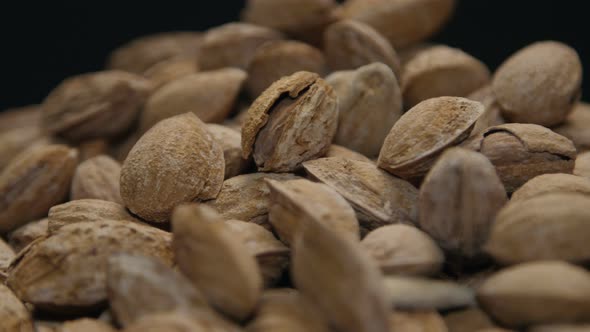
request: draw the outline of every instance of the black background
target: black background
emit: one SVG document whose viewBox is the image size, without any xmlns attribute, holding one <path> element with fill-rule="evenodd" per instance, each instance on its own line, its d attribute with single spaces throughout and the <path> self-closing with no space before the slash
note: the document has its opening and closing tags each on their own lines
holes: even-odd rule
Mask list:
<svg viewBox="0 0 590 332">
<path fill-rule="evenodd" d="M 155 32 L 175 30 L 201 30 L 237 19 L 244 1 L 234 0 L 150 1 L 121 1 L 116 2 L 102 1 L 55 1 L 17 2 L 0 5 L 0 61 L 2 68 L 0 74 L 0 109 L 40 102 L 55 85 L 68 76 L 101 69 L 110 50 L 135 37 Z M 494 69 L 510 54 L 533 41 L 551 39 L 563 41 L 577 49 L 585 65 L 585 96 L 590 96 L 590 82 L 587 77 L 590 66 L 590 43 L 588 23 L 590 15 L 583 0 L 460 0 L 454 18 L 433 40 L 460 48 L 482 60 Z"/>
</svg>

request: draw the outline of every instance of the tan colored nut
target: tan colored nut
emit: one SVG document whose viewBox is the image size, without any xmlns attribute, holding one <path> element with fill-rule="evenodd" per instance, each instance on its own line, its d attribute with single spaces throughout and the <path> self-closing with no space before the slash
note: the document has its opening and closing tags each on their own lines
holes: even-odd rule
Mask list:
<svg viewBox="0 0 590 332">
<path fill-rule="evenodd" d="M 334 87 L 339 103 L 339 116 L 338 127 L 334 142 L 370 157 L 378 156 L 380 149 L 392 126 L 402 116 L 402 101 L 400 88 L 394 74 L 389 67 L 381 63 L 373 63 L 359 68 L 354 71 L 336 72 L 326 78 L 327 82 Z"/>
<path fill-rule="evenodd" d="M 84 141 L 76 145 L 76 147 L 79 151 L 79 158 L 80 162 L 82 162 L 95 157 L 102 155 L 107 154 L 109 149 L 109 143 L 106 139 L 98 138 L 96 139 L 92 139 Z"/>
<path fill-rule="evenodd" d="M 6 271 L 12 260 L 13 260 L 15 256 L 15 252 L 1 237 L 0 240 L 0 279 L 2 278 L 1 275 L 6 273 Z"/>
<path fill-rule="evenodd" d="M 311 302 L 297 291 L 292 289 L 273 289 L 266 292 L 262 295 L 256 315 L 253 321 L 250 322 L 246 328 L 247 332 L 264 332 L 287 331 L 331 332 L 331 330 L 326 320 Z"/>
<path fill-rule="evenodd" d="M 60 322 L 50 321 L 35 320 L 34 323 L 34 327 L 36 332 L 56 332 L 56 330 L 60 327 L 61 323 Z"/>
<path fill-rule="evenodd" d="M 379 332 L 389 332 L 389 307 L 384 286 L 379 269 L 361 248 L 359 243 L 334 232 L 314 215 L 308 215 L 302 218 L 300 228 L 293 245 L 291 276 L 298 290 L 313 303 L 317 306 L 320 311 L 333 327 L 342 332 L 370 331 Z"/>
<path fill-rule="evenodd" d="M 227 179 L 242 174 L 248 166 L 248 161 L 242 158 L 241 137 L 240 132 L 229 127 L 216 124 L 207 124 L 207 128 L 215 140 L 216 140 L 223 150 L 224 155 L 225 167 L 224 178 Z"/>
<path fill-rule="evenodd" d="M 8 238 L 10 246 L 14 249 L 15 252 L 19 252 L 32 242 L 38 238 L 44 237 L 48 235 L 48 219 L 44 218 L 39 220 L 30 222 L 16 229 L 9 234 Z"/>
<path fill-rule="evenodd" d="M 421 51 L 412 58 L 404 67 L 403 84 L 403 94 L 406 107 L 410 108 L 427 99 L 442 96 L 449 96 L 466 97 L 473 92 L 487 84 L 490 80 L 490 72 L 486 65 L 477 59 L 459 49 L 443 46 L 434 46 Z"/>
<path fill-rule="evenodd" d="M 77 151 L 62 145 L 35 146 L 24 151 L 12 160 L 9 164 L 0 174 L 0 233 L 6 233 L 28 222 L 45 216 L 52 206 L 61 202 L 66 198 L 77 162 Z"/>
<path fill-rule="evenodd" d="M 409 277 L 397 277 L 389 276 L 384 279 L 387 295 L 391 304 L 396 308 L 404 310 L 443 310 L 471 306 L 475 305 L 475 295 L 472 289 L 453 282 Z"/>
<path fill-rule="evenodd" d="M 512 264 L 535 260 L 549 260 L 553 259 L 577 262 L 584 262 L 590 259 L 590 211 L 588 207 L 590 203 L 590 196 L 574 193 L 560 193 L 556 192 L 532 197 L 528 199 L 519 200 L 506 205 L 498 214 L 485 249 L 497 261 L 503 264 Z"/>
<path fill-rule="evenodd" d="M 79 164 L 73 176 L 70 197 L 72 200 L 85 199 L 97 199 L 119 203 L 122 203 L 120 192 L 120 181 L 121 165 L 116 161 L 110 157 L 105 155 L 98 155 Z"/>
<path fill-rule="evenodd" d="M 208 304 L 203 296 L 192 284 L 188 279 L 162 262 L 154 258 L 145 256 L 128 254 L 118 254 L 110 257 L 108 261 L 107 276 L 107 287 L 110 307 L 118 322 L 125 327 L 144 317 L 161 312 L 165 312 L 180 309 L 209 309 Z"/>
<path fill-rule="evenodd" d="M 140 131 L 145 132 L 162 120 L 185 113 L 191 112 L 204 122 L 221 122 L 229 115 L 235 104 L 242 85 L 248 75 L 243 70 L 232 68 L 226 68 L 213 71 L 203 72 L 187 75 L 171 82 L 162 87 L 149 97 L 140 119 Z"/>
<path fill-rule="evenodd" d="M 31 317 L 31 315 L 25 306 L 9 288 L 2 283 L 0 283 L 0 321 L 2 325 L 2 331 L 11 332 L 33 332 L 35 331 Z"/>
<path fill-rule="evenodd" d="M 575 161 L 575 167 L 573 173 L 573 174 L 587 178 L 590 178 L 590 152 L 586 152 L 578 155 Z"/>
<path fill-rule="evenodd" d="M 590 150 L 590 104 L 581 102 L 577 104 L 562 124 L 552 129 L 555 131 L 555 132 L 572 140 L 578 151 L 585 151 Z"/>
<path fill-rule="evenodd" d="M 240 332 L 242 329 L 213 312 L 199 310 L 197 311 L 174 311 L 163 313 L 159 313 L 146 316 L 139 320 L 135 323 L 123 330 L 123 332 L 160 332 L 164 331 L 169 332 Z"/>
<path fill-rule="evenodd" d="M 503 115 L 509 122 L 532 123 L 547 126 L 557 125 L 564 121 L 580 98 L 582 77 L 582 64 L 576 51 L 567 45 L 553 41 L 544 41 L 532 44 L 520 50 L 510 57 L 497 69 L 492 82 L 494 93 L 503 110 Z"/>
<path fill-rule="evenodd" d="M 122 164 L 126 158 L 128 154 L 142 136 L 138 129 L 134 131 L 124 138 L 115 142 L 111 146 L 110 153 L 113 158 Z"/>
<path fill-rule="evenodd" d="M 275 231 L 286 245 L 292 245 L 297 233 L 301 228 L 302 219 L 307 215 L 311 215 L 333 232 L 356 242 L 360 241 L 359 225 L 354 211 L 347 201 L 336 191 L 327 185 L 303 179 L 280 182 L 268 179 L 266 182 L 270 189 L 270 203 L 269 220 Z"/>
<path fill-rule="evenodd" d="M 260 270 L 254 257 L 249 251 L 246 243 L 235 240 L 234 234 L 225 224 L 222 217 L 211 208 L 204 205 L 193 204 L 180 206 L 175 209 L 172 217 L 173 239 L 173 248 L 176 261 L 180 269 L 197 288 L 201 290 L 211 305 L 230 317 L 239 320 L 244 320 L 253 312 L 261 294 L 263 283 Z"/>
<path fill-rule="evenodd" d="M 329 149 L 325 156 L 327 158 L 337 157 L 347 159 L 362 161 L 372 163 L 371 159 L 370 159 L 363 155 L 359 153 L 342 146 L 334 144 L 332 144 Z"/>
<path fill-rule="evenodd" d="M 360 243 L 363 248 L 379 265 L 382 272 L 386 275 L 406 275 L 427 276 L 435 274 L 441 270 L 444 259 L 444 254 L 434 241 L 427 234 L 412 226 L 400 224 L 390 225 L 377 228 L 366 235 Z"/>
<path fill-rule="evenodd" d="M 504 206 L 508 199 L 503 185 L 490 161 L 482 154 L 461 148 L 450 148 L 444 152 L 434 165 L 426 177 L 420 188 L 419 205 L 419 227 L 435 239 L 442 248 L 461 257 L 473 258 L 481 254 L 481 248 L 487 239 L 495 217 L 498 210 Z"/>
<path fill-rule="evenodd" d="M 36 126 L 27 126 L 4 131 L 0 132 L 0 171 L 8 165 L 12 160 L 15 157 L 24 150 L 33 146 L 46 145 L 51 143 L 51 138 L 44 135 L 39 127 L 35 125 Z"/>
<path fill-rule="evenodd" d="M 53 234 L 62 227 L 70 224 L 82 222 L 99 222 L 103 220 L 121 220 L 141 223 L 141 221 L 134 217 L 126 210 L 124 206 L 114 202 L 94 199 L 83 199 L 71 201 L 63 204 L 53 206 L 49 211 L 48 218 L 48 226 L 47 230 L 49 234 Z"/>
<path fill-rule="evenodd" d="M 156 125 L 143 135 L 130 152 L 122 167 L 121 174 L 121 196 L 127 207 L 135 214 L 149 221 L 156 222 L 164 222 L 168 221 L 173 208 L 182 203 L 212 199 L 218 195 L 223 182 L 225 166 L 222 149 L 209 132 L 205 124 L 196 116 L 192 113 L 185 113 L 162 121 Z"/>
<path fill-rule="evenodd" d="M 297 179 L 298 177 L 292 174 L 252 173 L 237 176 L 224 181 L 220 192 L 216 199 L 203 203 L 216 209 L 225 220 L 235 219 L 258 224 L 270 230 L 271 227 L 268 222 L 268 216 L 270 200 L 269 195 L 270 191 L 264 179 L 272 179 L 278 181 L 284 181 Z"/>
<path fill-rule="evenodd" d="M 172 261 L 171 240 L 170 234 L 150 226 L 124 221 L 103 220 L 96 222 L 82 222 L 64 226 L 47 239 L 38 239 L 20 253 L 9 268 L 7 285 L 13 289 L 19 298 L 34 305 L 39 308 L 60 313 L 91 311 L 107 299 L 106 278 L 108 258 L 113 254 L 121 251 L 152 256 L 162 259 L 170 266 Z"/>
<path fill-rule="evenodd" d="M 557 193 L 578 193 L 588 195 L 590 195 L 590 179 L 569 174 L 546 174 L 538 176 L 530 180 L 512 194 L 511 202 L 527 199 L 544 194 Z"/>
<path fill-rule="evenodd" d="M 487 85 L 468 95 L 468 99 L 477 101 L 483 104 L 485 108 L 484 112 L 477 121 L 475 126 L 471 134 L 471 136 L 481 135 L 487 128 L 499 125 L 506 123 L 505 122 L 501 115 L 501 109 L 495 98 L 491 85 Z"/>
<path fill-rule="evenodd" d="M 452 312 L 444 316 L 444 320 L 448 328 L 448 332 L 470 332 L 483 330 L 487 328 L 494 328 L 495 326 L 489 317 L 479 308 L 469 308 L 463 310 Z"/>
<path fill-rule="evenodd" d="M 447 328 L 443 319 L 439 313 L 435 311 L 393 311 L 390 315 L 391 332 L 407 332 L 411 331 L 430 332 L 451 332 Z"/>
<path fill-rule="evenodd" d="M 469 136 L 476 122 L 485 110 L 481 103 L 458 97 L 439 97 L 424 101 L 417 105 L 407 112 L 396 122 L 385 140 L 378 159 L 378 166 L 391 173 L 404 179 L 415 180 L 421 178 L 427 173 L 443 150 L 451 146 L 459 144 Z"/>
<path fill-rule="evenodd" d="M 403 68 L 409 62 L 417 55 L 423 51 L 430 48 L 438 46 L 442 46 L 442 44 L 438 44 L 426 41 L 427 42 L 420 42 L 397 50 L 400 61 Z"/>
<path fill-rule="evenodd" d="M 11 130 L 24 127 L 28 127 L 36 125 L 40 122 L 41 114 L 41 109 L 40 105 L 33 104 L 35 105 L 30 105 L 21 107 L 3 110 L 0 113 L 0 133 Z"/>
<path fill-rule="evenodd" d="M 252 59 L 248 67 L 248 75 L 247 88 L 250 95 L 255 98 L 261 94 L 275 82 L 285 76 L 291 75 L 299 71 L 307 71 L 317 73 L 322 76 L 326 71 L 326 62 L 323 54 L 320 50 L 302 42 L 294 41 L 284 41 L 280 40 L 268 42 L 256 49 Z"/>
<path fill-rule="evenodd" d="M 195 58 L 174 58 L 173 59 L 162 61 L 152 66 L 144 72 L 144 76 L 151 81 L 155 90 L 156 90 L 168 83 L 188 75 L 196 73 L 199 71 L 198 64 Z"/>
<path fill-rule="evenodd" d="M 527 332 L 586 332 L 590 330 L 590 324 L 552 324 L 548 325 L 541 325 L 535 326 L 527 330 Z"/>
<path fill-rule="evenodd" d="M 82 318 L 76 320 L 63 322 L 63 324 L 55 329 L 55 332 L 114 332 L 117 330 L 108 324 L 99 320 L 87 318 Z"/>
<path fill-rule="evenodd" d="M 245 244 L 248 250 L 255 258 L 261 271 L 265 286 L 268 287 L 274 286 L 281 277 L 289 262 L 289 249 L 281 242 L 268 230 L 261 226 L 254 223 L 235 220 L 227 220 L 225 223 L 229 230 L 234 233 L 235 238 L 242 240 Z"/>
<path fill-rule="evenodd" d="M 192 59 L 196 62 L 198 57 L 200 42 L 201 44 L 201 33 L 185 31 L 187 32 L 168 32 L 145 36 L 135 39 L 120 47 L 111 53 L 107 66 L 109 68 L 122 70 L 138 74 L 142 74 L 155 65 L 162 62 L 172 59 L 183 58 Z"/>
<path fill-rule="evenodd" d="M 247 118 L 242 128 L 242 143 L 243 157 L 247 158 L 252 155 L 259 171 L 270 172 L 289 172 L 300 168 L 302 162 L 322 156 L 326 153 L 336 132 L 338 117 L 338 107 L 337 97 L 333 90 L 318 74 L 302 71 L 276 81 L 261 95 L 254 102 L 248 111 Z"/>
<path fill-rule="evenodd" d="M 132 126 L 151 91 L 151 83 L 146 79 L 134 74 L 118 71 L 104 71 L 80 75 L 66 79 L 51 92 L 44 101 L 42 107 L 42 128 L 52 134 L 58 135 L 72 141 L 80 141 L 95 138 L 109 138 L 122 134 Z"/>
<path fill-rule="evenodd" d="M 210 29 L 204 34 L 200 50 L 199 61 L 199 67 L 203 70 L 211 70 L 226 67 L 236 67 L 246 70 L 257 48 L 266 42 L 276 40 L 282 39 L 283 35 L 278 31 L 264 27 L 246 23 L 228 23 L 223 25 Z"/>
<path fill-rule="evenodd" d="M 377 62 L 387 65 L 394 72 L 397 79 L 401 79 L 402 68 L 396 52 L 387 39 L 369 25 L 358 21 L 348 20 L 344 20 L 335 23 L 329 26 L 324 33 L 324 47 L 328 61 L 328 64 L 332 70 L 345 70 L 356 69 L 362 66 Z"/>
<path fill-rule="evenodd" d="M 541 261 L 543 262 L 527 263 L 504 269 L 491 276 L 479 289 L 477 293 L 478 300 L 483 309 L 496 320 L 504 325 L 512 327 L 521 327 L 534 324 L 561 323 L 584 321 L 590 317 L 590 274 L 584 269 L 564 262 L 552 261 Z"/>
<path fill-rule="evenodd" d="M 455 4 L 455 0 L 413 0 L 399 1 L 379 0 L 375 1 L 355 0 L 350 0 L 345 3 L 341 14 L 343 17 L 360 21 L 370 25 L 386 37 L 393 46 L 397 48 L 405 47 L 424 40 L 436 33 L 449 18 L 453 11 Z"/>
<path fill-rule="evenodd" d="M 491 161 L 504 185 L 507 192 L 513 192 L 529 180 L 536 176 L 549 173 L 572 173 L 576 154 L 576 149 L 570 140 L 544 127 L 532 124 L 522 124 L 510 123 L 489 128 L 485 131 L 478 150 Z"/>
<path fill-rule="evenodd" d="M 401 179 L 392 176 L 376 167 L 375 164 L 361 161 L 338 158 L 321 158 L 304 163 L 305 170 L 310 178 L 328 185 L 345 198 L 355 211 L 363 232 L 369 231 L 381 226 L 396 223 L 413 223 L 416 219 L 418 190 L 411 184 Z"/>
</svg>

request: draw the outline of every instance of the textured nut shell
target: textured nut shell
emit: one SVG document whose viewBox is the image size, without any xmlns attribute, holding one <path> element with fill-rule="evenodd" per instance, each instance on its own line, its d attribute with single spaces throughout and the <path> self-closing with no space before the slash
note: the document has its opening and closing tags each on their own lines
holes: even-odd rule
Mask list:
<svg viewBox="0 0 590 332">
<path fill-rule="evenodd" d="M 495 95 L 503 110 L 503 116 L 511 122 L 532 123 L 547 126 L 557 125 L 565 119 L 579 99 L 582 79 L 582 65 L 579 57 L 575 50 L 564 44 L 552 41 L 545 41 L 532 44 L 522 49 L 510 57 L 497 69 L 492 84 Z"/>
<path fill-rule="evenodd" d="M 490 72 L 485 64 L 459 49 L 443 46 L 434 46 L 418 53 L 404 66 L 403 85 L 403 93 L 405 105 L 409 108 L 427 99 L 442 96 L 452 96 L 465 97 L 490 82 Z"/>
<path fill-rule="evenodd" d="M 199 65 L 202 70 L 209 70 L 227 67 L 237 67 L 245 70 L 248 66 L 257 48 L 266 42 L 284 38 L 281 33 L 275 30 L 264 27 L 246 23 L 228 23 L 223 25 L 210 29 L 204 34 L 200 50 L 199 61 Z"/>
<path fill-rule="evenodd" d="M 444 320 L 448 328 L 449 332 L 470 332 L 484 330 L 488 328 L 494 328 L 494 325 L 490 318 L 479 308 L 470 308 L 459 311 L 452 312 L 444 316 Z"/>
<path fill-rule="evenodd" d="M 69 190 L 70 184 L 77 162 L 77 151 L 62 145 L 36 146 L 26 150 L 13 159 L 10 163 L 0 174 L 0 233 L 8 232 L 28 222 L 45 216 L 50 208 L 65 199 Z"/>
<path fill-rule="evenodd" d="M 253 155 L 259 171 L 289 172 L 298 169 L 302 162 L 322 156 L 326 153 L 336 132 L 338 115 L 337 98 L 332 88 L 315 73 L 301 71 L 289 76 L 285 77 L 274 83 L 261 95 L 254 102 L 248 111 L 247 117 L 242 128 L 242 149 L 244 158 Z M 287 113 L 281 115 L 280 122 L 273 122 L 273 113 L 284 100 L 292 103 L 289 108 L 280 110 Z M 255 148 L 259 145 L 269 150 L 266 156 L 258 155 Z M 271 126 L 268 135 L 261 137 L 267 126 Z"/>
<path fill-rule="evenodd" d="M 11 162 L 13 158 L 19 154 L 24 150 L 32 146 L 42 145 L 46 145 L 50 143 L 51 139 L 45 136 L 37 125 L 31 125 L 4 131 L 0 131 L 0 171 Z"/>
<path fill-rule="evenodd" d="M 81 222 L 99 222 L 103 220 L 121 220 L 135 222 L 140 222 L 137 218 L 133 217 L 123 206 L 117 203 L 108 201 L 93 199 L 82 199 L 72 201 L 62 204 L 53 206 L 49 211 L 48 218 L 48 226 L 47 230 L 49 234 L 54 234 L 57 230 L 66 225 Z"/>
<path fill-rule="evenodd" d="M 339 115 L 338 128 L 334 142 L 370 157 L 377 157 L 385 139 L 394 124 L 402 116 L 402 101 L 400 88 L 394 74 L 389 67 L 381 63 L 374 63 L 359 68 L 355 71 L 337 72 L 326 78 L 327 82 L 334 87 L 339 103 Z"/>
<path fill-rule="evenodd" d="M 125 332 L 160 332 L 164 331 L 169 332 L 238 332 L 242 331 L 239 327 L 227 321 L 220 316 L 208 311 L 173 311 L 165 313 L 159 313 L 147 316 L 137 321 L 137 322 L 123 330 Z"/>
<path fill-rule="evenodd" d="M 394 311 L 390 315 L 391 332 L 408 332 L 412 331 L 429 332 L 449 332 L 443 319 L 437 311 L 416 311 L 412 312 Z"/>
<path fill-rule="evenodd" d="M 140 131 L 145 132 L 159 122 L 165 119 L 188 112 L 194 113 L 202 122 L 221 122 L 226 118 L 233 108 L 243 83 L 248 75 L 242 70 L 234 68 L 226 68 L 213 71 L 197 73 L 184 76 L 165 85 L 150 96 L 141 115 L 140 124 Z"/>
<path fill-rule="evenodd" d="M 23 301 L 30 302 L 37 307 L 58 312 L 68 312 L 89 309 L 107 300 L 106 279 L 108 257 L 117 252 L 129 252 L 158 257 L 171 265 L 172 253 L 170 246 L 171 238 L 170 234 L 150 226 L 124 221 L 103 220 L 96 222 L 82 222 L 64 226 L 47 239 L 38 239 L 21 252 L 10 268 L 7 283 Z"/>
<path fill-rule="evenodd" d="M 538 262 L 522 264 L 499 271 L 487 280 L 479 289 L 477 294 L 479 303 L 486 312 L 501 323 L 508 326 L 519 327 L 534 324 L 540 324 L 558 322 L 565 323 L 586 320 L 590 317 L 590 275 L 586 270 L 563 262 L 551 261 Z"/>
<path fill-rule="evenodd" d="M 379 265 L 383 273 L 387 275 L 397 274 L 406 275 L 421 275 L 426 276 L 435 274 L 440 271 L 444 260 L 444 254 L 434 241 L 427 234 L 412 226 L 399 224 L 380 227 L 367 234 L 360 243 L 363 248 Z"/>
<path fill-rule="evenodd" d="M 143 135 L 130 152 L 122 167 L 121 174 L 121 196 L 127 207 L 134 213 L 147 220 L 155 222 L 166 222 L 169 218 L 173 208 L 181 203 L 211 199 L 215 198 L 219 192 L 223 182 L 225 166 L 222 149 L 209 132 L 204 124 L 198 117 L 191 113 L 187 113 L 163 120 Z"/>
<path fill-rule="evenodd" d="M 315 304 L 326 319 L 339 331 L 346 332 L 367 331 L 384 332 L 389 331 L 388 317 L 389 313 L 389 308 L 379 269 L 361 248 L 358 242 L 349 239 L 333 232 L 313 215 L 304 216 L 293 246 L 291 275 L 298 290 Z"/>
<path fill-rule="evenodd" d="M 587 178 L 590 178 L 590 152 L 585 152 L 587 153 L 582 153 L 577 156 L 575 163 L 575 167 L 573 173 L 573 174 Z"/>
<path fill-rule="evenodd" d="M 421 102 L 403 115 L 395 124 L 385 140 L 378 159 L 378 166 L 393 174 L 406 179 L 419 178 L 426 174 L 438 156 L 445 148 L 459 143 L 468 137 L 475 123 L 485 110 L 481 103 L 458 97 L 438 97 Z"/>
<path fill-rule="evenodd" d="M 270 229 L 268 222 L 269 200 L 269 195 L 270 191 L 265 182 L 265 179 L 272 179 L 278 181 L 285 181 L 299 178 L 292 174 L 253 173 L 241 175 L 231 178 L 223 182 L 222 188 L 216 199 L 203 203 L 216 209 L 225 220 L 233 219 L 256 223 Z"/>
<path fill-rule="evenodd" d="M 120 181 L 121 165 L 116 161 L 110 157 L 105 155 L 101 155 L 87 160 L 79 164 L 73 176 L 70 197 L 72 200 L 85 199 L 97 199 L 121 203 L 122 201 L 120 194 Z"/>
<path fill-rule="evenodd" d="M 173 59 L 162 61 L 152 66 L 144 72 L 144 76 L 151 81 L 155 90 L 156 90 L 168 83 L 188 75 L 193 74 L 199 71 L 197 61 L 192 58 L 173 58 Z"/>
<path fill-rule="evenodd" d="M 33 104 L 31 105 L 15 108 L 2 110 L 0 113 L 0 133 L 4 133 L 5 131 L 9 131 L 14 129 L 36 125 L 40 122 L 41 112 L 40 105 Z"/>
<path fill-rule="evenodd" d="M 160 312 L 165 312 L 179 309 L 208 308 L 207 302 L 198 290 L 185 277 L 162 262 L 153 258 L 144 256 L 127 254 L 118 254 L 110 257 L 108 261 L 107 286 L 110 307 L 118 322 L 123 326 L 128 326 L 139 319 Z"/>
<path fill-rule="evenodd" d="M 50 133 L 62 136 L 69 140 L 76 141 L 93 138 L 105 138 L 120 135 L 130 128 L 151 91 L 151 84 L 147 79 L 134 74 L 118 71 L 102 71 L 68 78 L 58 85 L 45 99 L 42 106 L 42 127 Z"/>
<path fill-rule="evenodd" d="M 481 248 L 487 239 L 497 212 L 507 201 L 507 196 L 503 185 L 490 161 L 483 154 L 460 148 L 450 148 L 444 152 L 434 165 L 426 177 L 420 188 L 419 205 L 419 227 L 435 239 L 442 248 L 463 256 L 474 257 L 481 253 Z"/>
<path fill-rule="evenodd" d="M 405 277 L 396 277 L 388 276 L 384 280 L 387 295 L 391 304 L 396 308 L 414 310 L 443 310 L 468 306 L 475 305 L 475 294 L 469 287 L 463 286 L 453 282 L 415 278 Z"/>
<path fill-rule="evenodd" d="M 29 244 L 38 238 L 43 237 L 48 235 L 48 219 L 44 218 L 39 220 L 30 222 L 16 229 L 9 234 L 8 238 L 10 246 L 14 249 L 15 252 L 19 252 Z"/>
<path fill-rule="evenodd" d="M 550 193 L 512 202 L 505 206 L 498 214 L 485 249 L 497 261 L 503 264 L 512 264 L 534 260 L 547 260 L 554 259 L 578 262 L 583 262 L 590 259 L 590 211 L 588 207 L 590 203 L 590 196 L 573 193 Z"/>
<path fill-rule="evenodd" d="M 527 199 L 544 194 L 557 193 L 578 193 L 588 195 L 590 195 L 590 179 L 569 174 L 558 174 L 546 174 L 538 176 L 528 181 L 511 196 L 511 202 Z"/>
<path fill-rule="evenodd" d="M 286 245 L 292 244 L 301 226 L 302 218 L 307 215 L 314 216 L 316 220 L 335 233 L 356 242 L 360 241 L 359 226 L 354 211 L 347 201 L 335 190 L 324 184 L 312 182 L 304 179 L 280 182 L 271 180 L 265 180 L 270 189 L 270 196 L 271 206 L 269 216 L 269 220 L 275 231 Z"/>
<path fill-rule="evenodd" d="M 240 174 L 245 170 L 248 165 L 248 161 L 242 158 L 241 137 L 240 132 L 229 127 L 216 124 L 207 124 L 207 128 L 213 137 L 223 149 L 225 165 L 225 170 L 224 175 L 225 179 L 231 178 Z"/>
<path fill-rule="evenodd" d="M 257 312 L 256 317 L 247 327 L 247 332 L 299 331 L 320 332 L 327 332 L 331 331 L 326 320 L 312 303 L 297 291 L 289 289 L 276 289 L 267 291 L 262 295 Z"/>
<path fill-rule="evenodd" d="M 13 249 L 1 238 L 0 239 L 0 274 L 4 274 L 6 271 L 10 263 L 13 259 L 15 257 L 15 253 Z"/>
<path fill-rule="evenodd" d="M 426 39 L 439 30 L 452 14 L 455 4 L 455 0 L 411 0 L 395 1 L 381 0 L 368 2 L 363 0 L 348 0 L 344 6 L 342 12 L 343 17 L 360 21 L 370 25 L 386 37 L 394 47 L 404 47 Z"/>
<path fill-rule="evenodd" d="M 356 160 L 371 163 L 371 160 L 365 156 L 355 151 L 349 149 L 340 145 L 332 144 L 329 149 L 325 156 L 327 158 L 338 157 L 346 159 Z"/>
<path fill-rule="evenodd" d="M 309 177 L 330 186 L 346 199 L 355 211 L 361 227 L 369 231 L 381 226 L 394 223 L 410 223 L 416 220 L 418 190 L 408 182 L 392 176 L 378 168 L 372 163 L 340 158 L 323 158 L 304 163 L 304 167 Z"/>
<path fill-rule="evenodd" d="M 480 102 L 484 105 L 485 109 L 484 113 L 480 117 L 477 121 L 475 126 L 471 134 L 472 137 L 480 135 L 489 127 L 500 125 L 505 123 L 505 122 L 501 115 L 501 110 L 499 105 L 497 102 L 492 90 L 491 85 L 486 85 L 468 96 L 468 99 Z"/>
<path fill-rule="evenodd" d="M 15 295 L 11 290 L 2 283 L 0 283 L 0 321 L 2 325 L 2 331 L 11 332 L 31 332 L 35 331 L 31 318 L 31 315 L 25 306 Z"/>
<path fill-rule="evenodd" d="M 562 124 L 553 129 L 555 132 L 572 140 L 578 151 L 583 151 L 590 150 L 590 104 L 580 102 L 574 107 L 572 111 Z"/>
<path fill-rule="evenodd" d="M 211 208 L 203 205 L 193 204 L 180 206 L 175 209 L 172 217 L 173 239 L 173 247 L 176 261 L 180 269 L 204 295 L 212 305 L 225 314 L 235 319 L 242 320 L 249 316 L 254 309 L 260 296 L 262 288 L 262 282 L 261 274 L 254 257 L 249 251 L 245 243 L 236 240 L 234 235 L 224 223 L 222 217 Z"/>
<path fill-rule="evenodd" d="M 56 328 L 55 332 L 114 332 L 117 330 L 110 325 L 102 321 L 94 319 L 85 318 L 81 318 L 81 319 L 70 321 L 65 322 L 60 326 Z"/>
<path fill-rule="evenodd" d="M 344 20 L 335 23 L 329 26 L 324 33 L 324 48 L 329 65 L 332 70 L 340 70 L 355 69 L 362 66 L 377 62 L 383 63 L 391 68 L 397 78 L 401 79 L 402 68 L 399 60 L 397 54 L 387 39 L 369 25 L 358 21 L 348 20 Z"/>
</svg>

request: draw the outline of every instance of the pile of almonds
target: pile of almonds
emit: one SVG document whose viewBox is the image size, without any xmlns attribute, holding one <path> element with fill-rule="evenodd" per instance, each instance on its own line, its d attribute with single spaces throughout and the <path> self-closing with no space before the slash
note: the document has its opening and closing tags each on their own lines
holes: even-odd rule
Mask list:
<svg viewBox="0 0 590 332">
<path fill-rule="evenodd" d="M 483 62 L 459 49 L 425 42 L 451 17 L 455 0 L 347 0 L 341 5 L 332 0 L 248 0 L 241 20 L 201 32 L 170 32 L 136 39 L 112 52 L 105 70 L 68 78 L 52 90 L 42 104 L 0 113 L 0 331 L 137 332 L 141 331 L 216 332 L 226 331 L 271 332 L 470 332 L 513 331 L 544 332 L 590 331 L 590 151 L 590 111 L 590 105 L 580 102 L 582 67 L 576 51 L 560 42 L 542 41 L 522 48 L 492 73 Z"/>
</svg>

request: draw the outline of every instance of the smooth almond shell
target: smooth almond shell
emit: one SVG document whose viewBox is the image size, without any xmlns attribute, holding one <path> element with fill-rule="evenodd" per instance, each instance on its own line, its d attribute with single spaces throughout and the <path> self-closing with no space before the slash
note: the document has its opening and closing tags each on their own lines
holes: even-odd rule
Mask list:
<svg viewBox="0 0 590 332">
<path fill-rule="evenodd" d="M 582 102 L 579 102 L 574 108 L 562 124 L 552 129 L 555 131 L 555 132 L 572 140 L 578 151 L 585 151 L 590 150 L 590 133 L 588 129 L 590 126 L 590 104 Z"/>
<path fill-rule="evenodd" d="M 570 174 L 562 174 L 558 173 L 554 174 L 546 174 L 535 177 L 527 182 L 511 195 L 511 202 L 514 202 L 527 199 L 541 195 L 555 193 L 578 193 L 586 195 L 590 195 L 590 179 Z"/>
<path fill-rule="evenodd" d="M 587 178 L 590 178 L 590 152 L 584 152 L 586 153 L 581 153 L 577 155 L 577 157 L 575 161 L 575 167 L 573 171 L 573 174 Z"/>
</svg>

